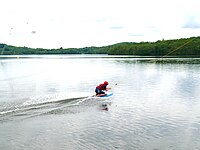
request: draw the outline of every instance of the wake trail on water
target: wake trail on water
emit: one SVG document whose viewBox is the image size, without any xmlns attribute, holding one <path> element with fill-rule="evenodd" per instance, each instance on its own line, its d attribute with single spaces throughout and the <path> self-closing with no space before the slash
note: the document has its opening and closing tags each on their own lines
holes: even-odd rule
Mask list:
<svg viewBox="0 0 200 150">
<path fill-rule="evenodd" d="M 0 108 L 0 122 L 5 121 L 9 121 L 17 119 L 27 118 L 32 117 L 45 115 L 52 114 L 60 114 L 73 113 L 77 113 L 81 112 L 98 105 L 102 103 L 102 99 L 97 97 L 91 96 L 81 96 L 79 97 L 58 98 L 46 97 L 42 97 L 27 99 L 27 100 L 23 102 L 18 104 L 14 104 L 4 105 L 4 106 Z"/>
</svg>

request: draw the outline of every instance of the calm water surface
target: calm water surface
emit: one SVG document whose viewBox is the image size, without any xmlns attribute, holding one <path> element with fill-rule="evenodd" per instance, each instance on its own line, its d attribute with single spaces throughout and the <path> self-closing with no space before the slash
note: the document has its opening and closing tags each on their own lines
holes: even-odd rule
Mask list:
<svg viewBox="0 0 200 150">
<path fill-rule="evenodd" d="M 72 56 L 60 55 L 54 56 L 37 56 L 25 58 L 19 56 L 11 58 L 0 59 L 0 149 L 5 150 L 41 150 L 92 149 L 106 149 L 110 150 L 115 149 L 152 150 L 200 150 L 200 144 L 200 64 L 166 64 L 142 63 L 138 61 L 141 58 L 125 58 L 117 57 L 109 58 L 105 56 L 71 55 Z M 94 87 L 105 80 L 109 81 L 114 96 L 104 99 L 91 97 L 94 93 Z M 108 111 L 103 110 L 102 104 L 107 104 Z"/>
</svg>

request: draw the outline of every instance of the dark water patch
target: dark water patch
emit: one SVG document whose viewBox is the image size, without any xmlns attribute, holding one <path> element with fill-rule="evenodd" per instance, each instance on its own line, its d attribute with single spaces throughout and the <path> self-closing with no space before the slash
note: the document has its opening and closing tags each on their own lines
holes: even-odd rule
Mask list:
<svg viewBox="0 0 200 150">
<path fill-rule="evenodd" d="M 200 59 L 198 58 L 138 58 L 130 59 L 131 58 L 127 59 L 115 60 L 118 62 L 130 64 L 137 63 L 148 63 L 163 64 L 200 64 Z"/>
<path fill-rule="evenodd" d="M 198 58 L 175 58 L 177 59 L 173 58 L 160 58 L 162 59 L 157 59 L 149 61 L 150 62 L 155 63 L 168 64 L 166 63 L 175 64 L 200 64 L 200 59 Z"/>
<path fill-rule="evenodd" d="M 200 59 L 198 58 L 161 58 L 159 59 L 155 59 L 147 60 L 149 59 L 143 60 L 139 60 L 136 62 L 147 63 L 151 63 L 166 64 L 200 64 Z"/>
</svg>

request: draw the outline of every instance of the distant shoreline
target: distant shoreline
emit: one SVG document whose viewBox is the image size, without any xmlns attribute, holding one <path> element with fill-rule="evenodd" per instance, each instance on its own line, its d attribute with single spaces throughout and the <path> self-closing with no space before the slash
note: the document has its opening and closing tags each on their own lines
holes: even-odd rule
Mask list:
<svg viewBox="0 0 200 150">
<path fill-rule="evenodd" d="M 0 59 L 13 58 L 146 58 L 159 59 L 176 58 L 190 58 L 188 59 L 193 58 L 200 59 L 200 55 L 199 57 L 191 56 L 179 57 L 181 56 L 168 56 L 164 57 L 154 56 L 147 56 L 131 55 L 116 55 L 100 54 L 26 54 L 28 55 L 25 54 L 21 55 L 0 55 Z"/>
<path fill-rule="evenodd" d="M 179 39 L 173 40 L 165 40 L 154 42 L 142 42 L 138 43 L 132 42 L 125 42 L 107 46 L 99 47 L 95 47 L 73 48 L 64 48 L 60 47 L 59 49 L 48 49 L 38 48 L 34 49 L 34 48 L 12 46 L 4 44 L 0 44 L 0 52 L 1 56 L 6 55 L 59 55 L 63 55 L 70 54 L 74 55 L 87 54 L 102 54 L 111 56 L 114 55 L 120 55 L 117 57 L 122 57 L 127 56 L 135 58 L 200 58 L 200 37 L 192 37 L 190 38 Z"/>
<path fill-rule="evenodd" d="M 80 54 L 82 55 L 0 55 L 0 60 L 5 60 L 5 61 L 9 59 L 117 59 L 115 60 L 120 62 L 127 63 L 152 63 L 169 64 L 167 63 L 176 64 L 200 64 L 200 59 L 199 57 L 195 58 L 182 57 L 164 57 L 166 58 L 154 57 L 137 56 L 123 55 L 109 55 L 101 54 L 103 55 L 95 54 L 88 54 L 90 55 L 84 54 L 85 55 Z"/>
</svg>

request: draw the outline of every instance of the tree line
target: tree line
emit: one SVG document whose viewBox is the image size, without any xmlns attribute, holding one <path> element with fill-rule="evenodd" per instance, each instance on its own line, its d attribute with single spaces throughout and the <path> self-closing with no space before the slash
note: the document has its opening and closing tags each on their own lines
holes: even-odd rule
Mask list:
<svg viewBox="0 0 200 150">
<path fill-rule="evenodd" d="M 131 55 L 142 56 L 163 57 L 200 57 L 200 37 L 192 37 L 190 38 L 186 38 L 170 40 L 161 40 L 154 42 L 138 42 L 140 43 L 132 42 L 127 42 L 119 43 L 107 46 L 98 47 L 92 46 L 94 47 L 74 48 L 65 48 L 51 49 L 35 48 L 21 47 L 13 46 L 5 44 L 0 44 L 0 49 L 1 55 L 17 55 L 48 54 L 98 54 L 119 55 Z"/>
</svg>

